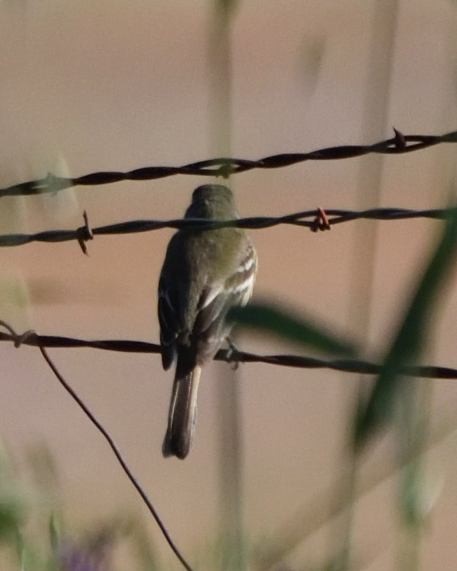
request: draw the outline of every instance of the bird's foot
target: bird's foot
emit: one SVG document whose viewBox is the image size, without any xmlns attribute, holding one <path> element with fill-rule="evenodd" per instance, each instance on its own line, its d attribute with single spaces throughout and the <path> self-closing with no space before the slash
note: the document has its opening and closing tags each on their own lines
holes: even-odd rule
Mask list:
<svg viewBox="0 0 457 571">
<path fill-rule="evenodd" d="M 226 353 L 226 358 L 227 362 L 231 364 L 233 370 L 237 370 L 239 366 L 239 362 L 236 357 L 236 354 L 239 352 L 237 347 L 230 336 L 226 336 L 226 342 L 228 346 L 228 349 Z"/>
</svg>

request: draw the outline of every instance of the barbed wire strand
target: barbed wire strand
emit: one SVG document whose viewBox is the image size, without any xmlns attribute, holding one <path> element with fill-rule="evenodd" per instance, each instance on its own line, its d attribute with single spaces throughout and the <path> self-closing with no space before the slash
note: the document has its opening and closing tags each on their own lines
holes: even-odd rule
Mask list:
<svg viewBox="0 0 457 571">
<path fill-rule="evenodd" d="M 343 145 L 323 148 L 306 153 L 282 153 L 255 160 L 223 157 L 200 161 L 177 167 L 169 166 L 152 166 L 140 168 L 126 172 L 116 171 L 102 171 L 92 173 L 75 178 L 60 177 L 52 174 L 40 179 L 21 183 L 0 189 L 0 197 L 8 196 L 29 195 L 44 193 L 53 193 L 74 186 L 88 186 L 108 184 L 125 180 L 140 181 L 158 179 L 176 175 L 222 176 L 226 178 L 230 175 L 257 169 L 267 169 L 280 168 L 311 160 L 315 161 L 348 159 L 370 154 L 402 154 L 419 150 L 439 144 L 457 142 L 457 130 L 441 135 L 406 135 L 394 128 L 394 137 L 369 145 Z"/>
<path fill-rule="evenodd" d="M 231 363 L 261 363 L 272 365 L 308 369 L 328 369 L 342 372 L 372 375 L 378 375 L 382 366 L 372 362 L 354 359 L 324 359 L 300 355 L 284 354 L 260 355 L 248 352 L 241 351 L 235 348 L 219 350 L 215 357 L 216 360 Z M 24 345 L 49 348 L 89 348 L 119 352 L 160 354 L 161 350 L 159 344 L 142 341 L 117 339 L 95 340 L 86 340 L 62 336 L 40 335 L 34 332 L 27 332 L 18 336 L 10 328 L 9 333 L 0 332 L 0 342 L 13 342 L 15 346 Z M 427 365 L 423 366 L 408 366 L 400 368 L 401 374 L 408 377 L 431 378 L 453 380 L 457 379 L 457 369 L 443 366 Z"/>
<path fill-rule="evenodd" d="M 175 555 L 187 571 L 193 571 L 193 569 L 183 556 L 171 536 L 149 497 L 135 476 L 132 472 L 113 438 L 74 390 L 64 378 L 47 352 L 39 337 L 31 330 L 18 335 L 10 325 L 4 321 L 0 319 L 0 326 L 6 329 L 17 347 L 23 344 L 28 344 L 29 339 L 34 339 L 34 346 L 38 347 L 45 361 L 53 372 L 61 385 L 82 410 L 96 428 L 102 435 L 108 444 L 117 460 L 127 477 L 138 493 L 158 526 L 166 541 Z"/>
<path fill-rule="evenodd" d="M 302 211 L 276 217 L 250 217 L 225 221 L 210 221 L 203 219 L 139 220 L 127 221 L 103 226 L 92 229 L 89 223 L 88 214 L 84 212 L 84 225 L 72 230 L 49 230 L 31 234 L 14 234 L 0 235 L 0 247 L 18 246 L 33 242 L 43 242 L 52 243 L 76 240 L 85 254 L 87 253 L 86 242 L 99 235 L 120 235 L 153 231 L 166 228 L 177 229 L 189 229 L 208 230 L 229 227 L 237 227 L 254 230 L 268 228 L 283 224 L 309 228 L 313 231 L 328 230 L 332 225 L 363 219 L 369 220 L 390 221 L 421 218 L 439 220 L 445 220 L 456 208 L 416 210 L 397 208 L 377 208 L 361 211 L 356 211 L 341 209 L 318 209 Z"/>
</svg>

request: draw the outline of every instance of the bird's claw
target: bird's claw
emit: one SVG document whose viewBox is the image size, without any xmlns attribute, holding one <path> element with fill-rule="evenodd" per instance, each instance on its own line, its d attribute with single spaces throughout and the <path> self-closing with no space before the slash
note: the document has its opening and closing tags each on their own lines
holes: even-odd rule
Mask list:
<svg viewBox="0 0 457 571">
<path fill-rule="evenodd" d="M 236 353 L 238 353 L 238 349 L 232 339 L 228 336 L 226 340 L 228 347 L 226 354 L 226 359 L 229 364 L 231 364 L 232 370 L 237 370 L 239 366 L 239 362 L 236 358 Z"/>
</svg>

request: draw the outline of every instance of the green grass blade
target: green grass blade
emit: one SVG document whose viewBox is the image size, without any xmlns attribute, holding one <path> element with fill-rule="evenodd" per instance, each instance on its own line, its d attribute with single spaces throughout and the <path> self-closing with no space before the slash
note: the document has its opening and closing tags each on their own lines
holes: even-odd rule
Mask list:
<svg viewBox="0 0 457 571">
<path fill-rule="evenodd" d="M 246 327 L 256 330 L 276 334 L 284 339 L 304 346 L 311 347 L 321 352 L 338 355 L 351 356 L 355 354 L 355 346 L 341 337 L 331 333 L 325 328 L 314 323 L 310 320 L 298 317 L 282 309 L 266 304 L 251 304 L 247 307 L 234 309 L 229 313 L 229 318 Z"/>
<path fill-rule="evenodd" d="M 360 405 L 355 424 L 354 437 L 354 443 L 355 449 L 360 448 L 392 418 L 396 400 L 399 394 L 399 387 L 402 380 L 399 370 L 402 366 L 414 363 L 418 358 L 423 347 L 428 328 L 428 322 L 431 316 L 440 291 L 455 259 L 457 248 L 457 208 L 450 210 L 450 214 L 441 237 L 419 281 L 394 340 L 385 358 L 381 372 L 367 400 Z"/>
</svg>

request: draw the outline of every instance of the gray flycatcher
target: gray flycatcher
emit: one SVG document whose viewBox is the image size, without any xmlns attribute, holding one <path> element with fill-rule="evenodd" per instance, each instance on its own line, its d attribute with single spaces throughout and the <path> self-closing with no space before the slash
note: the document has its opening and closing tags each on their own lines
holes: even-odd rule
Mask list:
<svg viewBox="0 0 457 571">
<path fill-rule="evenodd" d="M 226 320 L 227 313 L 232 307 L 245 305 L 251 297 L 257 269 L 257 255 L 252 243 L 242 228 L 231 227 L 210 230 L 180 229 L 170 240 L 159 280 L 158 307 L 162 361 L 164 369 L 168 369 L 176 361 L 176 367 L 168 418 L 168 425 L 162 449 L 164 457 L 175 456 L 183 460 L 189 453 L 196 421 L 197 393 L 202 365 L 213 358 L 230 332 L 231 326 Z M 185 214 L 185 219 L 229 220 L 239 218 L 231 189 L 219 184 L 207 184 L 194 189 L 192 201 Z"/>
</svg>

